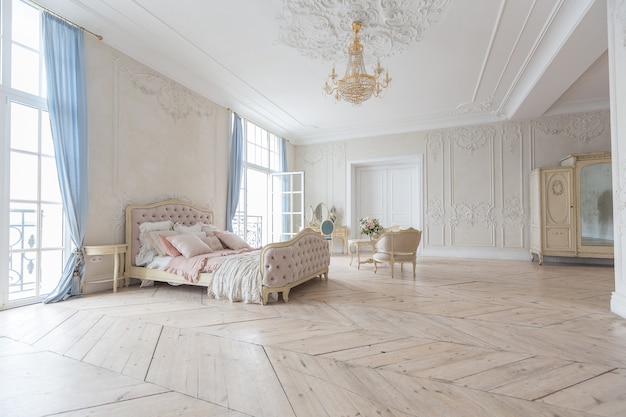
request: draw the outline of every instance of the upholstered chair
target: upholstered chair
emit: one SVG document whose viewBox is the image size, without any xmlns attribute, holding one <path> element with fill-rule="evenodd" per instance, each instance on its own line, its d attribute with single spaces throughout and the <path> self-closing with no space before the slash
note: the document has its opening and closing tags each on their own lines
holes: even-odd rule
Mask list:
<svg viewBox="0 0 626 417">
<path fill-rule="evenodd" d="M 372 258 L 373 259 L 375 272 L 377 272 L 377 265 L 380 263 L 389 263 L 391 270 L 391 277 L 394 278 L 394 263 L 400 263 L 401 269 L 404 262 L 411 262 L 413 266 L 413 275 L 415 278 L 416 272 L 416 259 L 417 249 L 421 240 L 421 236 L 422 232 L 413 228 L 409 228 L 396 231 L 383 232 L 374 244 L 374 252 Z"/>
<path fill-rule="evenodd" d="M 320 225 L 320 232 L 329 243 L 330 254 L 331 253 L 332 255 L 333 247 L 333 235 L 335 226 L 333 221 L 329 219 L 325 219 L 327 220 L 322 221 Z"/>
</svg>

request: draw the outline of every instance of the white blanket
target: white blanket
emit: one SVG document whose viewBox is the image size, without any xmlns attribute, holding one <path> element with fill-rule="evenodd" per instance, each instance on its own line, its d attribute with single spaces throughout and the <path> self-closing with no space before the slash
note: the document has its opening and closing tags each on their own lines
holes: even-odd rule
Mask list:
<svg viewBox="0 0 626 417">
<path fill-rule="evenodd" d="M 212 284 L 208 289 L 208 295 L 213 298 L 220 300 L 227 299 L 233 302 L 258 303 L 262 304 L 259 252 L 254 252 L 241 254 L 224 260 L 214 273 Z"/>
</svg>

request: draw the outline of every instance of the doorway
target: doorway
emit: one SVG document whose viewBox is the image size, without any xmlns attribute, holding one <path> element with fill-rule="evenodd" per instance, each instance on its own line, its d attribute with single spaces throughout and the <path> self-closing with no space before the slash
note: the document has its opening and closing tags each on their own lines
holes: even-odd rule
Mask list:
<svg viewBox="0 0 626 417">
<path fill-rule="evenodd" d="M 349 162 L 348 169 L 349 180 L 348 195 L 349 206 L 348 221 L 352 237 L 359 237 L 358 218 L 368 217 L 378 218 L 384 227 L 397 226 L 422 229 L 423 209 L 423 158 L 421 154 L 407 157 L 379 160 L 357 161 Z"/>
</svg>

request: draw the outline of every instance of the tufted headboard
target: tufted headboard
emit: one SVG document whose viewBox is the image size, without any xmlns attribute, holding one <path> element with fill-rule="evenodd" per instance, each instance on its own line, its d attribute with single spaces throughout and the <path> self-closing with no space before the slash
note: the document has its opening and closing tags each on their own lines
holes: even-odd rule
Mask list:
<svg viewBox="0 0 626 417">
<path fill-rule="evenodd" d="M 152 222 L 170 220 L 175 223 L 177 222 L 186 226 L 190 226 L 199 222 L 210 224 L 214 224 L 214 214 L 212 210 L 208 209 L 204 209 L 182 201 L 176 200 L 168 200 L 147 205 L 142 205 L 128 206 L 126 209 L 126 242 L 128 246 L 127 265 L 134 265 L 136 256 L 139 251 L 140 244 L 139 237 L 139 225 L 144 222 L 148 221 Z"/>
</svg>

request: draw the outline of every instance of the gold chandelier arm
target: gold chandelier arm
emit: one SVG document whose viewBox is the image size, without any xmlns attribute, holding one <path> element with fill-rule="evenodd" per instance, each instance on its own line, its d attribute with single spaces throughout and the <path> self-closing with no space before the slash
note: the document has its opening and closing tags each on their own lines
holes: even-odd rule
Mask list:
<svg viewBox="0 0 626 417">
<path fill-rule="evenodd" d="M 339 80 L 334 66 L 322 90 L 328 95 L 333 96 L 337 102 L 343 100 L 357 105 L 367 100 L 372 96 L 380 97 L 391 81 L 387 71 L 382 81 L 380 79 L 384 70 L 379 61 L 373 75 L 369 75 L 365 69 L 363 55 L 363 47 L 359 40 L 358 35 L 361 29 L 361 22 L 356 21 L 352 23 L 352 28 L 354 35 L 353 41 L 348 47 L 348 64 L 345 76 Z M 332 88 L 331 84 L 337 87 Z"/>
</svg>

